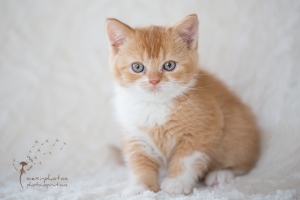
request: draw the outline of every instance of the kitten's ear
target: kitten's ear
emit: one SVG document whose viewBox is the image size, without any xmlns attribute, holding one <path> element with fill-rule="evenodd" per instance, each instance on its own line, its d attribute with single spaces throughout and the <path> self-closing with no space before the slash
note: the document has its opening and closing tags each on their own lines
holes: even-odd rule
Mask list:
<svg viewBox="0 0 300 200">
<path fill-rule="evenodd" d="M 188 46 L 191 49 L 197 49 L 198 45 L 198 29 L 199 23 L 198 18 L 196 14 L 191 14 L 182 19 L 173 26 L 175 29 L 179 34 L 179 35 Z"/>
<path fill-rule="evenodd" d="M 108 18 L 106 22 L 106 29 L 108 41 L 109 41 L 113 49 L 114 49 L 117 53 L 122 45 L 123 45 L 127 38 L 133 30 L 131 27 L 123 23 L 116 19 L 112 18 Z"/>
</svg>

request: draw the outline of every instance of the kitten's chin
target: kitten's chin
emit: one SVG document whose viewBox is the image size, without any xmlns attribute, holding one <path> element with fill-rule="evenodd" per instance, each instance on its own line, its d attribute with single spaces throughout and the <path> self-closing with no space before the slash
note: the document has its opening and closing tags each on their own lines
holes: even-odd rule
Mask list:
<svg viewBox="0 0 300 200">
<path fill-rule="evenodd" d="M 154 102 L 166 102 L 171 100 L 174 98 L 169 94 L 168 90 L 165 89 L 160 86 L 149 86 L 147 87 L 143 87 L 139 88 L 143 91 L 142 93 L 142 97 L 143 95 L 146 99 L 146 100 Z"/>
<path fill-rule="evenodd" d="M 163 90 L 162 88 L 154 88 L 150 89 L 144 89 L 142 93 L 141 92 L 141 97 L 144 98 L 145 101 L 156 102 L 164 103 L 167 102 L 172 101 L 176 96 L 171 92 L 167 90 Z"/>
<path fill-rule="evenodd" d="M 154 85 L 154 87 L 146 88 L 146 91 L 151 95 L 159 95 L 162 91 L 163 90 L 159 87 L 155 87 Z"/>
<path fill-rule="evenodd" d="M 137 90 L 138 90 L 140 94 L 139 93 L 140 98 L 144 99 L 145 101 L 158 102 L 159 102 L 163 103 L 171 101 L 177 97 L 183 94 L 190 86 L 194 84 L 194 82 L 192 81 L 184 87 L 182 86 L 178 86 L 174 85 L 165 87 L 158 86 L 144 87 L 139 87 L 138 85 Z"/>
<path fill-rule="evenodd" d="M 153 90 L 150 90 L 152 91 L 147 90 L 143 93 L 145 93 L 145 95 L 142 95 L 148 100 L 154 102 L 165 102 L 170 100 L 170 98 L 167 98 L 167 96 L 163 94 L 163 92 L 157 89 Z"/>
<path fill-rule="evenodd" d="M 172 100 L 172 97 L 169 96 L 167 91 L 163 91 L 162 88 L 158 87 L 150 87 L 152 88 L 146 87 L 148 88 L 139 88 L 137 92 L 139 93 L 138 96 L 146 101 L 155 102 L 166 102 Z"/>
<path fill-rule="evenodd" d="M 164 103 L 169 102 L 175 99 L 179 96 L 186 92 L 189 88 L 195 84 L 195 80 L 191 80 L 189 83 L 184 85 L 184 86 L 180 85 L 178 86 L 174 84 L 164 85 L 164 87 L 158 86 L 153 87 L 146 86 L 142 86 L 139 84 L 135 84 L 128 87 L 123 87 L 119 85 L 115 84 L 115 90 L 116 94 L 121 95 L 123 95 L 122 94 L 131 98 L 138 99 L 142 101 L 151 102 Z"/>
</svg>

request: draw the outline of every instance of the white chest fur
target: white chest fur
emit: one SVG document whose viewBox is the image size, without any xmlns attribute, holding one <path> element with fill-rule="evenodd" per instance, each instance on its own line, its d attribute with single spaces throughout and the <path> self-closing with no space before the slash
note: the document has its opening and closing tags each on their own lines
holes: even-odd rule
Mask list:
<svg viewBox="0 0 300 200">
<path fill-rule="evenodd" d="M 114 101 L 116 109 L 116 114 L 119 122 L 125 127 L 130 129 L 134 129 L 138 126 L 152 127 L 156 125 L 162 125 L 166 123 L 171 110 L 173 106 L 172 101 L 166 102 L 162 102 L 148 101 L 143 97 L 139 95 L 133 95 L 125 90 L 118 88 L 116 94 Z"/>
</svg>

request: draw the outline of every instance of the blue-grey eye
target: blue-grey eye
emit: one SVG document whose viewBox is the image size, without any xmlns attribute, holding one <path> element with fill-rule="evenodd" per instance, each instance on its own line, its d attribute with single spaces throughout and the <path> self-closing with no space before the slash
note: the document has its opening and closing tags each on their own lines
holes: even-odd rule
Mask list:
<svg viewBox="0 0 300 200">
<path fill-rule="evenodd" d="M 169 62 L 165 62 L 163 66 L 164 70 L 169 71 L 171 71 L 175 69 L 176 65 L 176 63 L 172 61 L 167 61 Z"/>
<path fill-rule="evenodd" d="M 137 73 L 140 73 L 144 71 L 144 68 L 143 64 L 139 63 L 133 63 L 132 66 L 132 70 Z"/>
</svg>

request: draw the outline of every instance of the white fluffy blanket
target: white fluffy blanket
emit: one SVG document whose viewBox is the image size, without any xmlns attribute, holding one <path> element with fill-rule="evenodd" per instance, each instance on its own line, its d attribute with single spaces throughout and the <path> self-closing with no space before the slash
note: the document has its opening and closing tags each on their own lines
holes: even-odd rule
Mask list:
<svg viewBox="0 0 300 200">
<path fill-rule="evenodd" d="M 199 184 L 189 196 L 172 196 L 163 192 L 153 193 L 149 191 L 130 199 L 296 199 L 300 199 L 300 34 L 300 1 L 260 0 L 243 1 L 237 0 L 213 1 L 163 1 L 157 0 L 147 1 L 131 0 L 125 1 L 97 0 L 83 0 L 65 1 L 57 0 L 41 1 L 35 0 L 29 1 L 1 0 L 0 6 L 0 198 L 9 199 L 124 199 L 120 195 L 128 180 L 126 167 L 119 165 L 107 147 L 109 143 L 120 145 L 120 139 L 110 104 L 112 83 L 108 66 L 108 52 L 104 26 L 106 17 L 115 17 L 134 26 L 142 26 L 152 24 L 171 24 L 191 13 L 197 13 L 200 21 L 199 51 L 201 56 L 201 66 L 220 78 L 252 108 L 262 132 L 262 154 L 256 167 L 251 173 L 235 179 L 232 183 L 214 188 L 209 188 Z M 34 160 L 24 167 L 26 174 L 22 175 L 23 190 L 19 182 L 20 161 L 26 161 L 26 155 Z"/>
</svg>

